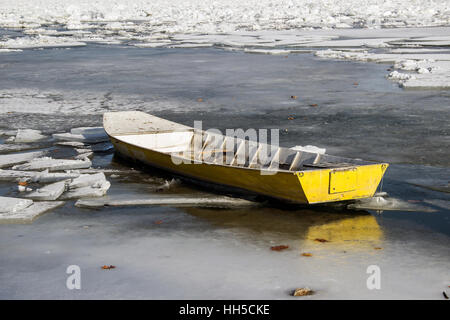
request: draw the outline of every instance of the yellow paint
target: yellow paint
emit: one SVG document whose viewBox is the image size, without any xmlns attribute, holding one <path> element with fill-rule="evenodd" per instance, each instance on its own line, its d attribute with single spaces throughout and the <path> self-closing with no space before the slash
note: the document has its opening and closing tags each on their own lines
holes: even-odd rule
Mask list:
<svg viewBox="0 0 450 320">
<path fill-rule="evenodd" d="M 296 172 L 299 181 L 308 203 L 316 203 L 336 201 L 347 200 L 372 197 L 376 190 L 383 176 L 388 164 L 383 163 L 370 165 L 357 166 L 345 169 L 326 169 L 306 171 Z"/>
<path fill-rule="evenodd" d="M 115 147 L 116 151 L 124 156 L 185 176 L 212 183 L 219 184 L 297 203 L 319 203 L 353 199 L 373 196 L 388 164 L 381 164 L 357 166 L 358 174 L 356 189 L 351 191 L 329 194 L 330 180 L 330 172 L 337 170 L 323 169 L 298 172 L 281 171 L 271 175 L 262 175 L 259 169 L 235 167 L 227 165 L 211 164 L 199 162 L 175 164 L 172 160 L 171 155 L 144 148 L 113 138 L 111 140 Z M 341 186 L 345 180 L 352 181 L 351 179 L 347 179 L 346 174 L 338 174 L 336 182 Z"/>
</svg>

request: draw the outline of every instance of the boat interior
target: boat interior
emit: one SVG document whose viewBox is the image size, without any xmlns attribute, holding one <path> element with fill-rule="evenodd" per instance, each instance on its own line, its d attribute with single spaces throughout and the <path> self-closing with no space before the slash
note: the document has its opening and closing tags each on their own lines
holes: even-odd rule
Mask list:
<svg viewBox="0 0 450 320">
<path fill-rule="evenodd" d="M 191 129 L 189 130 L 139 134 L 117 135 L 116 138 L 128 143 L 144 148 L 171 155 L 192 162 L 232 166 L 253 169 L 261 169 L 292 172 L 328 168 L 344 168 L 372 164 L 372 162 L 361 160 L 295 150 L 288 148 L 280 147 L 240 138 Z"/>
</svg>

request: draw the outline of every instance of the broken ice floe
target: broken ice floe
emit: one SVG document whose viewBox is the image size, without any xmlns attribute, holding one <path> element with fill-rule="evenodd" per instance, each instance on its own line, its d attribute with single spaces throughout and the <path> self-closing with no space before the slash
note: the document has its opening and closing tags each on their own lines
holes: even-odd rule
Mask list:
<svg viewBox="0 0 450 320">
<path fill-rule="evenodd" d="M 50 201 L 34 202 L 31 200 L 27 199 L 7 198 L 7 201 L 27 201 L 26 206 L 20 209 L 14 211 L 4 212 L 0 212 L 0 223 L 30 223 L 39 216 L 44 213 L 51 210 L 63 205 L 66 202 L 62 201 Z M 0 202 L 0 207 L 4 202 L 6 197 L 1 197 Z"/>
<path fill-rule="evenodd" d="M 20 49 L 43 48 L 71 47 L 77 47 L 87 45 L 84 42 L 76 41 L 69 37 L 58 37 L 38 35 L 30 37 L 31 36 L 20 37 L 13 39 L 8 39 L 5 41 L 0 41 L 0 48 L 9 49 Z"/>
<path fill-rule="evenodd" d="M 103 172 L 99 172 L 101 173 L 89 174 L 84 174 L 72 180 L 69 185 L 69 188 L 72 189 L 89 186 L 93 186 L 102 184 L 106 179 L 106 178 Z"/>
<path fill-rule="evenodd" d="M 68 182 L 67 180 L 66 180 L 54 183 L 42 187 L 25 195 L 24 197 L 35 200 L 55 200 L 59 198 L 63 193 L 66 189 Z"/>
<path fill-rule="evenodd" d="M 33 200 L 8 197 L 4 197 L 0 196 L 0 212 L 1 214 L 10 213 L 14 213 L 24 209 L 30 206 L 33 202 Z"/>
<path fill-rule="evenodd" d="M 65 172 L 67 173 L 51 172 L 51 173 L 47 170 L 39 172 L 28 171 L 12 170 L 8 170 L 0 169 L 0 181 L 17 181 L 20 179 L 24 179 L 31 182 L 40 182 L 45 183 L 55 182 L 63 180 L 72 179 L 80 176 L 80 172 Z"/>
<path fill-rule="evenodd" d="M 50 171 L 61 171 L 65 170 L 78 169 L 89 168 L 92 164 L 89 159 L 79 160 L 56 159 L 49 157 L 40 158 L 34 159 L 26 163 L 21 165 L 17 165 L 13 167 L 13 170 L 43 170 L 47 169 Z"/>
<path fill-rule="evenodd" d="M 104 181 L 99 181 L 91 185 L 68 190 L 68 191 L 61 196 L 61 199 L 70 199 L 89 198 L 100 197 L 104 196 L 107 192 L 111 185 L 109 181 L 103 180 Z"/>
<path fill-rule="evenodd" d="M 179 207 L 183 206 L 192 207 L 226 207 L 257 206 L 258 203 L 242 199 L 223 196 L 203 196 L 205 197 L 188 195 L 172 195 L 168 196 L 164 196 L 140 198 L 131 199 L 127 198 L 113 197 L 108 196 L 108 197 L 100 199 L 87 199 L 78 200 L 75 204 L 76 207 L 92 208 L 107 206 L 146 206 L 144 205 L 153 206 L 175 206 Z"/>
<path fill-rule="evenodd" d="M 19 153 L 8 154 L 4 155 L 0 155 L 0 168 L 11 167 L 11 166 L 23 163 L 45 155 L 47 151 L 43 151 L 34 151 Z"/>
<path fill-rule="evenodd" d="M 82 142 L 74 141 L 63 141 L 61 142 L 57 142 L 56 145 L 65 146 L 71 147 L 78 148 L 88 147 L 88 145 Z"/>
<path fill-rule="evenodd" d="M 98 143 L 102 142 L 109 141 L 109 137 L 108 136 L 102 127 L 83 127 L 71 129 L 71 133 L 61 133 L 53 134 L 53 138 L 57 140 L 64 141 L 76 142 L 89 143 Z"/>
<path fill-rule="evenodd" d="M 38 130 L 28 129 L 19 129 L 16 134 L 15 137 L 10 137 L 7 141 L 7 142 L 16 143 L 27 143 L 41 141 L 47 139 L 48 137 L 42 134 L 42 132 Z"/>
<path fill-rule="evenodd" d="M 428 207 L 393 198 L 387 198 L 380 196 L 376 196 L 371 198 L 357 200 L 346 207 L 349 209 L 367 210 L 386 211 L 412 211 L 431 212 L 436 211 Z"/>
<path fill-rule="evenodd" d="M 6 153 L 23 151 L 33 149 L 39 148 L 39 146 L 37 146 L 29 144 L 0 144 L 0 153 Z"/>
</svg>

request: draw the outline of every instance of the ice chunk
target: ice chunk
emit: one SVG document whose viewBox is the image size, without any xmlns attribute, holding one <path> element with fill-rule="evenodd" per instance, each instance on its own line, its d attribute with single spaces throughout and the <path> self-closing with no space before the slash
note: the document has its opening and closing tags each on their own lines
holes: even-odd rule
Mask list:
<svg viewBox="0 0 450 320">
<path fill-rule="evenodd" d="M 47 169 L 50 171 L 60 171 L 65 170 L 76 169 L 89 168 L 92 164 L 89 159 L 81 160 L 76 160 L 56 159 L 48 157 L 44 157 L 42 158 L 38 158 L 21 165 L 14 166 L 13 169 L 16 170 L 42 170 Z"/>
<path fill-rule="evenodd" d="M 16 181 L 21 178 L 31 178 L 37 173 L 33 172 L 24 171 L 10 170 L 6 170 L 0 169 L 0 181 Z"/>
<path fill-rule="evenodd" d="M 391 198 L 385 198 L 380 196 L 376 196 L 371 198 L 365 199 L 356 200 L 355 203 L 349 204 L 346 208 L 353 209 L 371 210 L 386 211 L 413 211 L 432 212 L 436 211 L 431 208 L 404 201 L 399 199 Z"/>
<path fill-rule="evenodd" d="M 71 131 L 72 134 L 83 135 L 95 135 L 106 136 L 107 138 L 107 135 L 103 127 L 80 127 L 76 128 L 72 128 Z"/>
<path fill-rule="evenodd" d="M 111 185 L 109 181 L 105 180 L 101 182 L 100 182 L 93 186 L 87 186 L 74 189 L 70 190 L 62 195 L 61 198 L 62 199 L 85 198 L 100 197 L 104 196 Z"/>
<path fill-rule="evenodd" d="M 102 127 L 83 127 L 77 128 L 72 129 L 70 133 L 53 134 L 53 138 L 57 140 L 66 141 L 71 141 L 87 143 L 97 143 L 102 142 L 109 141 L 109 138 L 105 131 Z"/>
<path fill-rule="evenodd" d="M 35 200 L 54 200 L 58 199 L 61 194 L 65 191 L 68 184 L 68 180 L 63 180 L 65 181 L 62 181 L 50 184 L 36 190 L 24 196 L 28 198 Z"/>
<path fill-rule="evenodd" d="M 73 141 L 65 141 L 61 142 L 57 142 L 56 145 L 66 146 L 75 147 L 77 148 L 88 147 L 85 143 L 81 142 Z"/>
<path fill-rule="evenodd" d="M 387 77 L 388 79 L 395 80 L 407 80 L 416 78 L 414 76 L 410 74 L 402 73 L 396 71 L 392 71 L 394 72 L 389 73 Z"/>
<path fill-rule="evenodd" d="M 309 145 L 305 145 L 307 146 L 295 146 L 289 149 L 296 151 L 301 151 L 305 152 L 321 154 L 325 154 L 326 153 L 326 149 L 324 148 L 320 148 L 315 146 Z"/>
<path fill-rule="evenodd" d="M 0 155 L 0 168 L 9 167 L 18 164 L 26 162 L 42 156 L 47 152 L 45 151 L 31 151 L 33 152 L 13 153 L 15 154 Z"/>
<path fill-rule="evenodd" d="M 8 213 L 14 213 L 24 209 L 30 206 L 33 202 L 32 200 L 9 197 L 4 197 L 0 196 L 0 212 L 1 214 Z"/>
<path fill-rule="evenodd" d="M 74 157 L 75 159 L 80 160 L 85 160 L 85 159 L 87 160 L 93 157 L 93 152 L 85 152 L 87 153 L 82 153 Z"/>
<path fill-rule="evenodd" d="M 36 149 L 36 147 L 32 145 L 28 144 L 0 144 L 0 153 L 3 153 L 16 152 L 31 149 Z"/>
<path fill-rule="evenodd" d="M 63 180 L 72 179 L 77 177 L 81 174 L 77 172 L 57 173 L 50 173 L 46 170 L 41 172 L 23 171 L 13 170 L 8 170 L 0 169 L 0 181 L 17 181 L 21 179 L 28 181 L 37 182 L 55 182 Z"/>
<path fill-rule="evenodd" d="M 0 136 L 15 136 L 17 134 L 17 130 L 0 130 Z M 2 95 L 0 95 L 1 98 L 4 98 L 5 97 L 3 93 Z"/>
<path fill-rule="evenodd" d="M 120 198 L 113 198 L 109 196 L 103 199 L 78 200 L 75 204 L 75 206 L 80 207 L 92 208 L 106 206 L 137 206 L 141 205 L 160 206 L 174 206 L 181 207 L 179 206 L 198 207 L 230 207 L 253 206 L 257 206 L 258 203 L 242 199 L 223 196 L 207 196 L 177 195 L 175 196 L 172 195 L 168 196 L 162 196 L 130 199 Z"/>
<path fill-rule="evenodd" d="M 76 148 L 75 151 L 79 154 L 88 153 L 92 153 L 91 149 L 89 148 L 91 147 L 86 147 L 88 148 Z"/>
<path fill-rule="evenodd" d="M 55 182 L 63 180 L 72 179 L 77 177 L 81 174 L 76 172 L 56 173 L 50 173 L 46 170 L 41 172 L 35 173 L 32 177 L 32 181 L 35 182 Z"/>
<path fill-rule="evenodd" d="M 69 189 L 73 189 L 83 187 L 90 186 L 94 187 L 101 186 L 106 180 L 106 178 L 103 172 L 99 172 L 101 173 L 91 174 L 83 174 L 76 178 L 72 180 L 69 185 Z"/>
<path fill-rule="evenodd" d="M 47 139 L 46 135 L 42 135 L 41 131 L 37 130 L 29 129 L 19 129 L 14 139 L 13 140 L 14 143 L 26 143 L 40 141 Z"/>
<path fill-rule="evenodd" d="M 0 213 L 0 223 L 30 223 L 39 216 L 48 211 L 61 206 L 66 202 L 62 201 L 50 201 L 34 202 L 34 204 L 32 200 L 20 199 L 26 201 L 30 201 L 33 203 L 27 207 L 22 210 L 12 213 Z"/>
</svg>

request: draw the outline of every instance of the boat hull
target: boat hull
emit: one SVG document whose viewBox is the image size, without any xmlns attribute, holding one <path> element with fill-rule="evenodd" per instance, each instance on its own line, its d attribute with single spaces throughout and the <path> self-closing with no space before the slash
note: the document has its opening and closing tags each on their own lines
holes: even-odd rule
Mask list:
<svg viewBox="0 0 450 320">
<path fill-rule="evenodd" d="M 118 139 L 110 135 L 111 141 L 118 153 L 124 157 L 134 159 L 148 165 L 172 172 L 176 174 L 197 180 L 246 191 L 290 202 L 305 204 L 311 204 L 340 201 L 373 197 L 388 165 L 384 163 L 359 166 L 342 169 L 326 169 L 290 172 L 283 171 L 275 172 L 263 172 L 259 169 L 246 168 L 200 162 L 192 163 L 183 163 L 183 161 L 173 161 L 172 155 L 141 147 Z"/>
</svg>

